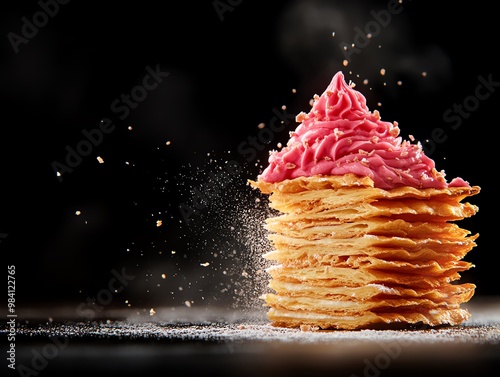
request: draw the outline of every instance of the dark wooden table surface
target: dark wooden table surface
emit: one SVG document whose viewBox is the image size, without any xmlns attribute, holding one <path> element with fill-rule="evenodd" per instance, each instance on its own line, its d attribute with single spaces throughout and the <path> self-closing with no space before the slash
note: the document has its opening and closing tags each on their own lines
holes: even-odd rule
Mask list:
<svg viewBox="0 0 500 377">
<path fill-rule="evenodd" d="M 434 328 L 419 326 L 395 330 L 325 331 L 305 331 L 272 327 L 267 322 L 264 311 L 243 311 L 223 309 L 186 307 L 154 308 L 154 313 L 147 310 L 108 310 L 91 321 L 73 316 L 71 307 L 26 309 L 17 319 L 15 345 L 15 371 L 8 367 L 9 362 L 4 359 L 0 375 L 43 376 L 65 375 L 70 376 L 104 373 L 108 375 L 127 376 L 135 375 L 148 376 L 208 375 L 225 376 L 357 376 L 374 377 L 383 376 L 446 376 L 451 375 L 484 376 L 496 376 L 500 367 L 500 297 L 476 298 L 466 305 L 472 315 L 469 321 L 459 326 Z M 0 332 L 3 353 L 9 353 L 9 327 L 3 322 Z"/>
</svg>

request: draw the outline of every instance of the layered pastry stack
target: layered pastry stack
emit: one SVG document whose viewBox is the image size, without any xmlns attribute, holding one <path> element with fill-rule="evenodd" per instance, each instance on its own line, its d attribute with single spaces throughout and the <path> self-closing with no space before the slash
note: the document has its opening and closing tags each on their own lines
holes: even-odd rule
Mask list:
<svg viewBox="0 0 500 377">
<path fill-rule="evenodd" d="M 342 72 L 338 72 L 324 93 L 316 97 L 311 112 L 297 115 L 298 125 L 285 148 L 270 153 L 269 164 L 256 181 L 250 181 L 251 185 L 270 197 L 270 206 L 281 213 L 266 220 L 266 226 L 274 249 L 263 257 L 276 262 L 269 270 L 271 292 L 262 296 L 269 307 L 268 316 L 273 325 L 288 327 L 310 325 L 325 329 L 361 329 L 396 323 L 409 324 L 423 323 L 431 326 L 460 324 L 471 316 L 461 305 L 472 298 L 475 286 L 469 283 L 458 284 L 460 273 L 472 267 L 463 257 L 476 245 L 477 236 L 460 227 L 454 222 L 475 215 L 478 206 L 462 201 L 467 197 L 479 193 L 480 189 L 458 177 L 447 183 L 444 172 L 436 171 L 434 161 L 425 155 L 420 145 L 401 140 L 397 124 L 381 121 L 378 111 L 370 112 L 363 95 L 345 82 Z"/>
</svg>

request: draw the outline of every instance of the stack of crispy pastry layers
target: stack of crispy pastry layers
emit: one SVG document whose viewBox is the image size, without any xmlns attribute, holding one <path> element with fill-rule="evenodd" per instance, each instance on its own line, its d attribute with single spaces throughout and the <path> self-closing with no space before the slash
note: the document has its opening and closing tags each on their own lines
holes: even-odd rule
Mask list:
<svg viewBox="0 0 500 377">
<path fill-rule="evenodd" d="M 371 328 L 394 324 L 457 325 L 468 319 L 470 315 L 461 305 L 472 298 L 475 286 L 469 283 L 457 284 L 460 274 L 473 266 L 462 259 L 474 247 L 477 236 L 458 226 L 455 221 L 470 217 L 478 211 L 477 207 L 462 200 L 478 193 L 480 189 L 458 178 L 447 184 L 443 173 L 436 171 L 432 160 L 424 156 L 420 145 L 403 142 L 397 136 L 397 125 L 380 120 L 379 114 L 369 112 L 361 94 L 345 83 L 341 73 L 337 73 L 326 92 L 316 99 L 311 113 L 297 116 L 302 122 L 284 149 L 271 153 L 269 167 L 251 185 L 270 197 L 270 206 L 280 214 L 267 219 L 266 224 L 273 250 L 263 256 L 275 262 L 269 270 L 271 292 L 262 296 L 269 307 L 268 316 L 273 325 L 287 327 L 310 325 L 325 329 L 350 329 Z M 338 110 L 349 106 L 358 113 Z M 329 135 L 335 135 L 326 146 Z M 353 148 L 344 147 L 357 143 Z"/>
</svg>

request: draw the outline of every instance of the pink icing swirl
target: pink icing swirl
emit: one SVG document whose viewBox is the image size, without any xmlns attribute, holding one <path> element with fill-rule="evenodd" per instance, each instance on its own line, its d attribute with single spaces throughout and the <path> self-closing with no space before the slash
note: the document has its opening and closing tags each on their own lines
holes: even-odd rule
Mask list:
<svg viewBox="0 0 500 377">
<path fill-rule="evenodd" d="M 375 187 L 389 189 L 401 186 L 409 186 L 421 188 L 470 187 L 469 183 L 457 177 L 447 184 L 444 172 L 436 171 L 434 161 L 424 154 L 421 145 L 401 140 L 397 123 L 393 123 L 381 121 L 379 111 L 370 112 L 367 106 L 365 97 L 359 92 L 353 89 L 354 85 L 347 85 L 342 72 L 338 72 L 333 78 L 330 84 L 321 96 L 316 96 L 312 109 L 308 114 L 301 113 L 295 118 L 301 124 L 296 128 L 286 146 L 279 151 L 270 151 L 269 164 L 259 177 L 263 181 L 274 183 L 303 176 L 324 175 L 343 175 L 349 173 L 370 177 L 374 182 Z"/>
</svg>

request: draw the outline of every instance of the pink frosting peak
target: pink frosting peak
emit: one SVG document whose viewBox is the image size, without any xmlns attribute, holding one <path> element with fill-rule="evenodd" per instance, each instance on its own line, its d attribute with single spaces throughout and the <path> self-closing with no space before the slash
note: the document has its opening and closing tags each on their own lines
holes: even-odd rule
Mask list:
<svg viewBox="0 0 500 377">
<path fill-rule="evenodd" d="M 389 189 L 401 186 L 409 186 L 421 188 L 470 187 L 470 185 L 459 177 L 448 183 L 445 178 L 445 173 L 436 171 L 434 161 L 424 154 L 420 143 L 414 144 L 399 137 L 399 129 L 396 123 L 382 121 L 377 110 L 370 112 L 366 104 L 366 98 L 359 92 L 353 89 L 355 84 L 348 85 L 345 81 L 342 72 L 337 72 L 322 96 L 315 96 L 312 108 L 308 114 L 302 112 L 296 116 L 297 122 L 301 122 L 291 136 L 286 146 L 279 151 L 270 151 L 269 164 L 258 178 L 264 181 L 273 183 L 304 176 L 309 177 L 315 175 L 341 175 L 352 173 L 362 177 L 367 176 L 373 180 L 375 187 Z"/>
</svg>

